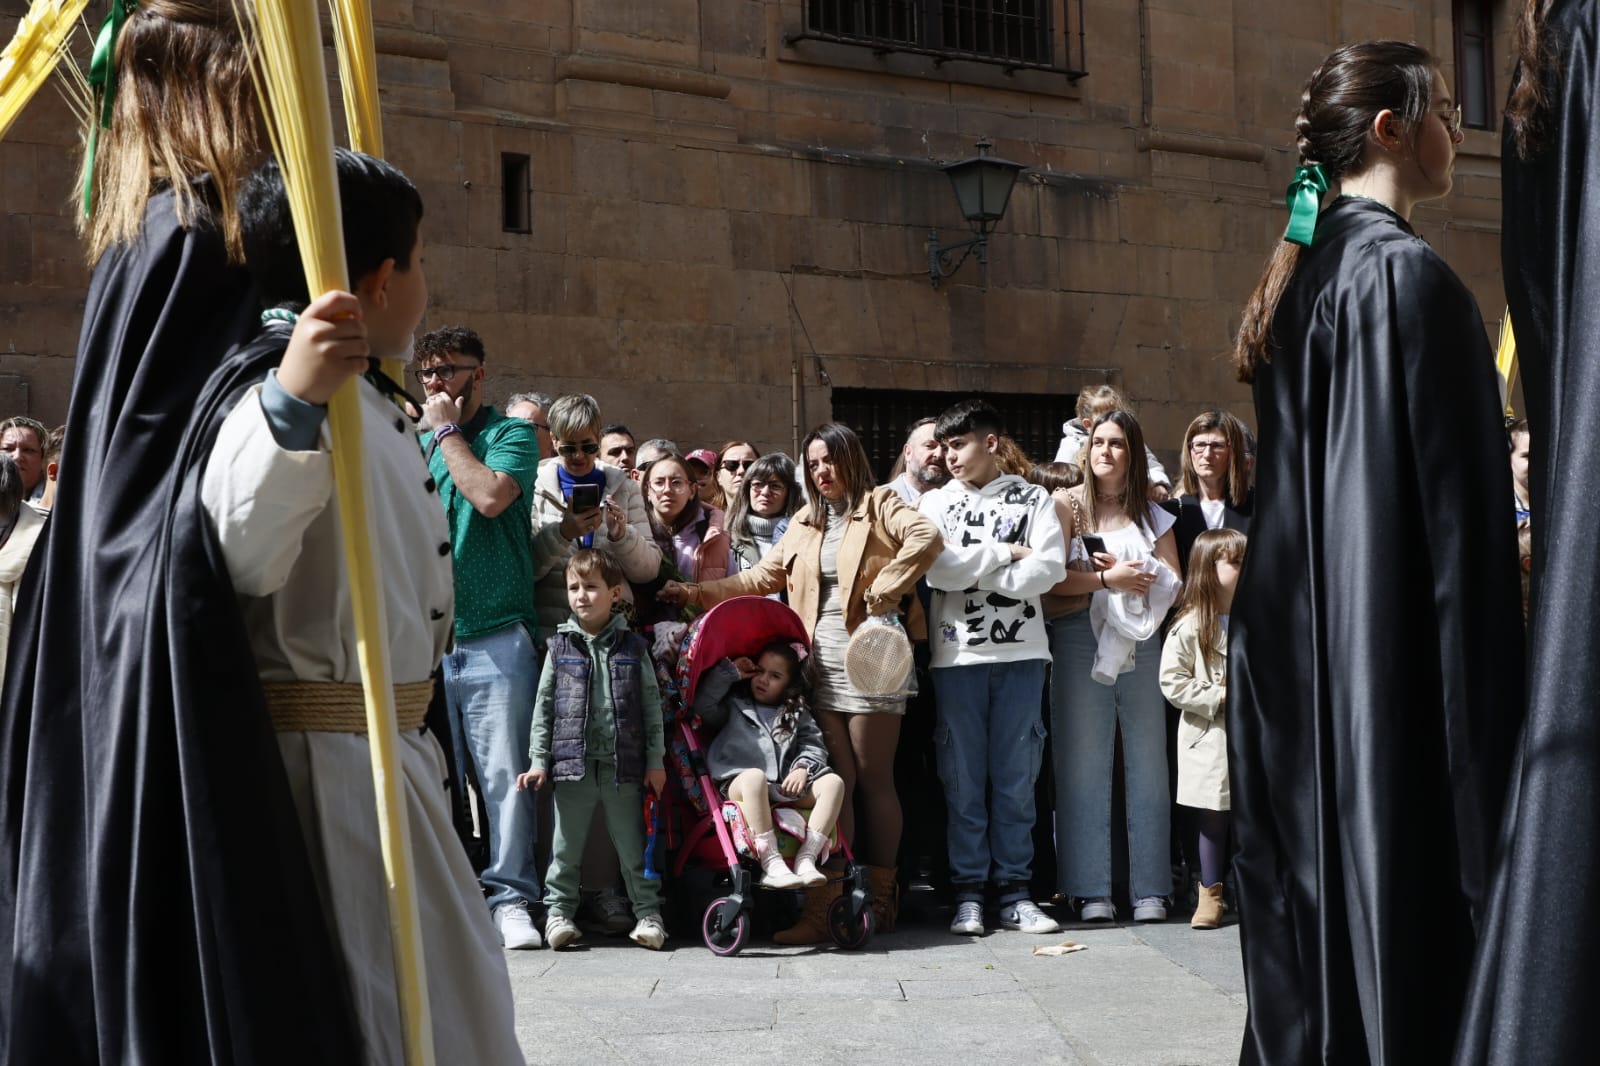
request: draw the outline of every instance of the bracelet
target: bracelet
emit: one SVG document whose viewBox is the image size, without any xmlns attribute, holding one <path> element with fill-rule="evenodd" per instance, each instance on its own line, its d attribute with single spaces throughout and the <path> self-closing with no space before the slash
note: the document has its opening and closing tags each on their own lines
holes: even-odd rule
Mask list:
<svg viewBox="0 0 1600 1066">
<path fill-rule="evenodd" d="M 458 423 L 450 422 L 435 428 L 433 436 L 435 445 L 439 444 L 446 438 L 450 436 L 461 432 L 461 428 Z"/>
<path fill-rule="evenodd" d="M 1103 588 L 1109 589 L 1105 576 L 1105 571 L 1102 569 L 1099 573 L 1100 580 Z"/>
</svg>

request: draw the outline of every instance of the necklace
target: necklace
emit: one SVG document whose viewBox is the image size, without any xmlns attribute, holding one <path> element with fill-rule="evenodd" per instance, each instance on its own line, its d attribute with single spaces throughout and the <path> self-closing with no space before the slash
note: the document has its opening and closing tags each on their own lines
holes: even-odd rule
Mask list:
<svg viewBox="0 0 1600 1066">
<path fill-rule="evenodd" d="M 1096 491 L 1095 495 L 1096 501 L 1109 502 L 1116 502 L 1122 500 L 1125 494 L 1125 489 L 1123 492 L 1113 493 L 1103 493 Z"/>
</svg>

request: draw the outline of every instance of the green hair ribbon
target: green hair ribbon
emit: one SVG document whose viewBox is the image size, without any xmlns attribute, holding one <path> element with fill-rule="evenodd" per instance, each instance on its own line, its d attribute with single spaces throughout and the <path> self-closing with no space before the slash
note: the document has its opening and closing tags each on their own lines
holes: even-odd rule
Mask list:
<svg viewBox="0 0 1600 1066">
<path fill-rule="evenodd" d="M 93 177 L 99 129 L 110 127 L 114 110 L 116 86 L 116 74 L 114 66 L 116 43 L 125 22 L 138 8 L 138 0 L 112 0 L 110 8 L 98 34 L 87 78 L 91 91 L 98 95 L 100 107 L 91 122 L 83 196 L 83 206 L 86 217 L 92 213 Z"/>
<path fill-rule="evenodd" d="M 1297 167 L 1294 178 L 1287 188 L 1285 202 L 1291 213 L 1290 220 L 1283 239 L 1307 247 L 1312 246 L 1321 197 L 1328 189 L 1328 181 L 1320 165 L 1314 165 Z"/>
</svg>

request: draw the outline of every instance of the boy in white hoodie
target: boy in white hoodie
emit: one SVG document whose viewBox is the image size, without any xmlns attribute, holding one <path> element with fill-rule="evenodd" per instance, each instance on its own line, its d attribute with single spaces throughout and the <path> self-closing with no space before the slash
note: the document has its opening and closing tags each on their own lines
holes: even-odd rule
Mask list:
<svg viewBox="0 0 1600 1066">
<path fill-rule="evenodd" d="M 935 428 L 952 481 L 922 496 L 917 508 L 938 526 L 945 539 L 944 551 L 925 577 L 932 592 L 930 627 L 931 664 L 938 709 L 935 745 L 949 813 L 948 843 L 957 910 L 951 932 L 982 936 L 984 886 L 993 884 L 1002 927 L 1046 934 L 1060 928 L 1028 898 L 1035 812 L 1034 793 L 1045 736 L 1040 710 L 1050 652 L 1039 596 L 1065 577 L 1066 543 L 1048 491 L 1000 470 L 995 454 L 1003 427 L 998 413 L 985 402 L 971 399 L 943 412 Z"/>
</svg>

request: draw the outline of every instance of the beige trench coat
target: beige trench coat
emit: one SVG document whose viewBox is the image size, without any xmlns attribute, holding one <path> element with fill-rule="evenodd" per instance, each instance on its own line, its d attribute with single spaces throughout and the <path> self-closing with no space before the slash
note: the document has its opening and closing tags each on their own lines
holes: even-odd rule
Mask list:
<svg viewBox="0 0 1600 1066">
<path fill-rule="evenodd" d="M 1182 712 L 1178 728 L 1177 747 L 1178 786 L 1175 802 L 1185 806 L 1215 810 L 1231 809 L 1227 753 L 1225 705 L 1226 636 L 1219 633 L 1214 666 L 1201 654 L 1198 620 L 1190 613 L 1173 625 L 1164 643 L 1160 669 L 1160 686 L 1167 699 Z"/>
</svg>

